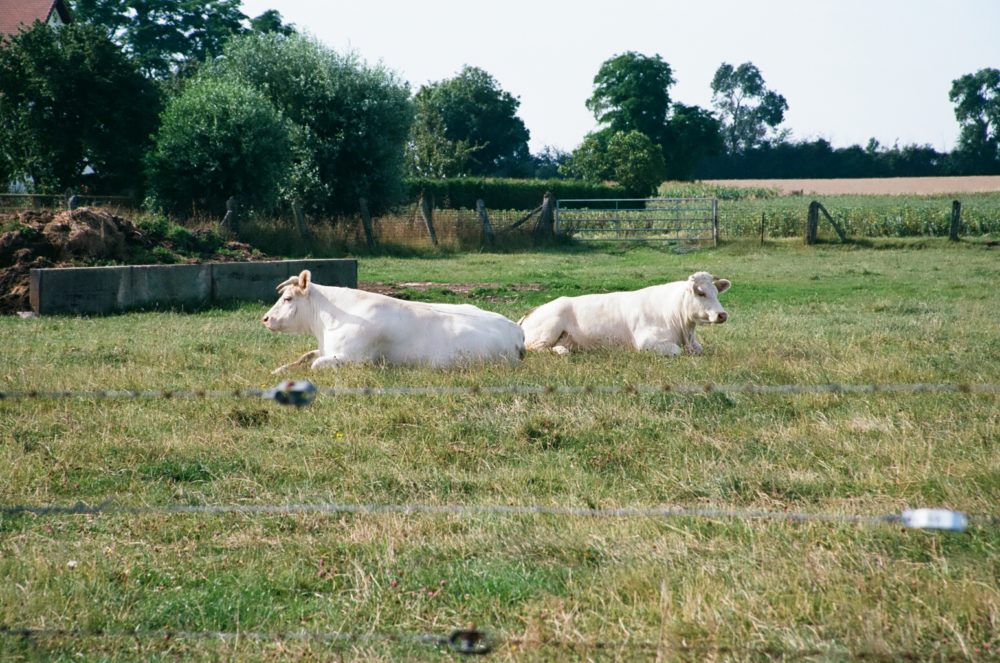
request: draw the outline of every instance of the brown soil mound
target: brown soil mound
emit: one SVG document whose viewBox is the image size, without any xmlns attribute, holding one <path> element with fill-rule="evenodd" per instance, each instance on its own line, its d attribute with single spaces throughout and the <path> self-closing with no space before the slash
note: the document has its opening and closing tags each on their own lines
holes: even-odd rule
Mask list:
<svg viewBox="0 0 1000 663">
<path fill-rule="evenodd" d="M 148 256 L 152 249 L 163 244 L 145 234 L 130 221 L 101 209 L 86 207 L 62 212 L 28 210 L 9 215 L 0 215 L 0 225 L 15 228 L 0 235 L 0 314 L 29 310 L 30 268 L 73 266 L 100 264 L 132 264 L 137 257 Z M 173 262 L 215 262 L 265 259 L 248 245 L 230 241 L 225 246 L 225 253 L 194 257 L 174 255 Z"/>
</svg>

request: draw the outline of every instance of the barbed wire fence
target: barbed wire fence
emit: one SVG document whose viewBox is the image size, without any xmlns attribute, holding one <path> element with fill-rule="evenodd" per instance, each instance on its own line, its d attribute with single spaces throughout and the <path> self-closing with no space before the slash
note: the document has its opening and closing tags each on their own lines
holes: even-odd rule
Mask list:
<svg viewBox="0 0 1000 663">
<path fill-rule="evenodd" d="M 899 512 L 870 515 L 792 511 L 771 511 L 667 506 L 590 508 L 544 505 L 498 505 L 339 503 L 157 505 L 127 505 L 108 502 L 92 505 L 78 502 L 68 505 L 0 504 L 0 516 L 130 515 L 231 514 L 256 515 L 337 514 L 373 515 L 388 514 L 419 514 L 473 516 L 544 516 L 604 519 L 645 518 L 771 520 L 799 523 L 812 522 L 862 526 L 895 525 L 913 529 L 964 532 L 970 527 L 989 528 L 1000 526 L 1000 514 L 968 514 L 948 509 L 920 507 Z M 999 383 L 949 383 L 869 384 L 843 383 L 763 385 L 757 384 L 679 383 L 650 385 L 496 385 L 397 387 L 341 387 L 319 388 L 307 380 L 287 380 L 270 389 L 208 390 L 42 390 L 0 391 L 0 401 L 39 399 L 94 399 L 261 398 L 297 408 L 311 405 L 319 397 L 543 394 L 675 394 L 679 395 L 730 394 L 800 395 L 805 394 L 899 394 L 942 393 L 991 395 L 1000 393 Z M 659 653 L 665 650 L 695 654 L 759 653 L 767 656 L 769 652 L 753 646 L 733 647 L 722 645 L 690 646 L 683 643 L 657 642 L 635 639 L 616 641 L 524 637 L 481 630 L 472 625 L 443 634 L 425 633 L 363 633 L 339 631 L 196 631 L 165 629 L 65 629 L 13 627 L 0 623 L 0 636 L 25 639 L 86 638 L 174 640 L 269 641 L 304 641 L 331 644 L 369 644 L 388 643 L 435 646 L 463 655 L 485 655 L 504 647 L 554 646 L 563 648 L 608 651 L 636 649 Z M 791 659 L 837 653 L 829 648 L 772 652 Z M 859 652 L 839 652 L 857 657 Z"/>
<path fill-rule="evenodd" d="M 311 404 L 317 396 L 394 396 L 548 394 L 579 395 L 604 394 L 666 394 L 689 395 L 718 394 L 795 395 L 820 394 L 901 394 L 934 393 L 1000 394 L 1000 383 L 828 383 L 816 384 L 692 383 L 683 383 L 603 385 L 529 385 L 525 384 L 489 385 L 338 387 L 318 388 L 310 382 L 288 380 L 271 389 L 202 390 L 178 389 L 142 390 L 115 389 L 73 390 L 22 390 L 0 391 L 0 400 L 51 399 L 84 399 L 265 398 L 284 404 L 300 406 Z"/>
</svg>

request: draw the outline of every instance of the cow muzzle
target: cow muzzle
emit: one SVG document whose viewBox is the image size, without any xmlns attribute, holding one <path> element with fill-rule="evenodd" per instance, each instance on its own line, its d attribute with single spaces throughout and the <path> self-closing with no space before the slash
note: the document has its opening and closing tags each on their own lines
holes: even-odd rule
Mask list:
<svg viewBox="0 0 1000 663">
<path fill-rule="evenodd" d="M 724 311 L 720 311 L 717 315 L 715 319 L 710 322 L 716 324 L 720 324 L 725 323 L 728 319 L 728 314 Z"/>
</svg>

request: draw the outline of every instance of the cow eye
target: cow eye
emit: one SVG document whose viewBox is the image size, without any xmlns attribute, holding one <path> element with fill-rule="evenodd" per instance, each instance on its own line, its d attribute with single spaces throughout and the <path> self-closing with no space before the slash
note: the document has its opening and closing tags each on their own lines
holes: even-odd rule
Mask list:
<svg viewBox="0 0 1000 663">
<path fill-rule="evenodd" d="M 695 294 L 699 297 L 704 297 L 706 296 L 704 291 L 699 288 L 695 288 L 694 290 Z"/>
</svg>

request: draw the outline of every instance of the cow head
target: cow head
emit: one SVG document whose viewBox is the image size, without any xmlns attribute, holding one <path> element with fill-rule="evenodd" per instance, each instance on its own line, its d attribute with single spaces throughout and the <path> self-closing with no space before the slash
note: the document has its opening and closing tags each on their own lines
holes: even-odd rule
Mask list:
<svg viewBox="0 0 1000 663">
<path fill-rule="evenodd" d="M 309 333 L 311 329 L 310 324 L 313 317 L 312 305 L 308 296 L 310 286 L 311 272 L 304 269 L 298 276 L 292 277 L 278 285 L 277 289 L 280 293 L 279 299 L 261 319 L 265 327 L 274 332 Z"/>
<path fill-rule="evenodd" d="M 685 298 L 686 302 L 686 317 L 700 324 L 720 324 L 727 321 L 728 315 L 720 303 L 717 296 L 731 287 L 731 282 L 726 279 L 717 279 L 707 272 L 696 272 L 689 277 L 686 283 L 690 296 Z"/>
</svg>

